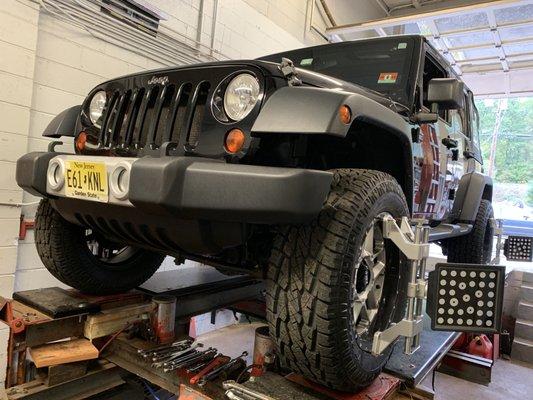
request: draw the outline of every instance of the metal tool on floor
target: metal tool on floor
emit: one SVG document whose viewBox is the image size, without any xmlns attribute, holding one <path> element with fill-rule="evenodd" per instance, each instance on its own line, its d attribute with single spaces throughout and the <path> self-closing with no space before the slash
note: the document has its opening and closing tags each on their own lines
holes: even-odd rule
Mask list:
<svg viewBox="0 0 533 400">
<path fill-rule="evenodd" d="M 272 397 L 251 389 L 247 387 L 232 380 L 227 381 L 223 382 L 223 388 L 226 389 L 225 395 L 229 398 L 235 400 L 274 400 Z"/>
<path fill-rule="evenodd" d="M 188 369 L 187 372 L 192 373 L 198 373 L 189 380 L 190 384 L 195 384 L 199 382 L 201 378 L 202 378 L 208 373 L 221 366 L 226 364 L 230 361 L 230 357 L 225 356 L 221 355 L 217 355 L 215 359 L 201 369 Z"/>
<path fill-rule="evenodd" d="M 193 359 L 197 358 L 206 352 L 211 351 L 214 349 L 212 348 L 208 348 L 207 350 L 201 351 L 195 349 L 191 349 L 190 351 L 183 354 L 177 357 L 167 361 L 163 361 L 162 364 L 163 367 L 167 367 L 182 363 Z"/>
<path fill-rule="evenodd" d="M 185 340 L 177 341 L 170 344 L 163 345 L 159 346 L 149 349 L 139 349 L 138 354 L 144 358 L 152 357 L 172 350 L 182 350 L 188 348 L 193 342 L 193 340 L 187 339 Z"/>
<path fill-rule="evenodd" d="M 167 352 L 160 353 L 157 355 L 152 357 L 152 367 L 157 368 L 165 367 L 169 362 L 174 361 L 178 361 L 178 359 L 184 358 L 189 356 L 195 353 L 195 349 L 199 347 L 203 347 L 203 344 L 197 342 L 193 342 L 188 348 L 181 350 L 176 350 L 178 351 L 171 350 Z"/>
<path fill-rule="evenodd" d="M 248 355 L 248 351 L 244 351 L 241 355 L 231 360 L 227 363 L 216 368 L 210 372 L 206 374 L 199 380 L 198 384 L 201 386 L 205 385 L 206 383 L 215 379 L 225 372 L 229 370 L 240 362 L 242 362 L 244 357 Z"/>
<path fill-rule="evenodd" d="M 163 371 L 165 372 L 169 372 L 180 368 L 184 368 L 199 365 L 197 364 L 205 365 L 205 363 L 211 361 L 218 353 L 217 349 L 213 348 L 210 348 L 201 352 L 197 352 L 193 355 L 184 359 L 172 362 L 165 365 Z"/>
</svg>

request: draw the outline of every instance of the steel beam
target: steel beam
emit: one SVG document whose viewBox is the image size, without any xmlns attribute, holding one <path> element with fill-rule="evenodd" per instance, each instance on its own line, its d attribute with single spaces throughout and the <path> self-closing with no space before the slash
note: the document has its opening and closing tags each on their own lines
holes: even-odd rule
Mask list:
<svg viewBox="0 0 533 400">
<path fill-rule="evenodd" d="M 459 2 L 453 2 L 458 6 L 452 7 L 446 3 L 442 3 L 443 8 L 428 10 L 429 6 L 413 9 L 409 14 L 397 16 L 391 16 L 384 18 L 363 22 L 343 25 L 326 29 L 326 35 L 334 35 L 358 32 L 368 30 L 373 30 L 378 27 L 385 27 L 410 23 L 415 23 L 421 20 L 441 17 L 454 16 L 459 14 L 470 13 L 480 9 L 484 11 L 488 9 L 497 9 L 509 7 L 515 5 L 533 4 L 533 0 L 485 0 L 483 1 L 478 1 L 473 4 L 472 1 L 467 2 L 463 1 Z"/>
<path fill-rule="evenodd" d="M 474 49 L 486 48 L 490 48 L 494 47 L 494 43 L 483 43 L 481 44 L 471 45 L 451 47 L 450 46 L 449 51 L 460 51 Z M 526 37 L 518 39 L 510 40 L 506 40 L 502 41 L 502 45 L 522 44 L 533 43 L 533 36 L 529 37 Z"/>
<path fill-rule="evenodd" d="M 375 1 L 380 8 L 387 14 L 385 15 L 390 15 L 391 11 L 387 4 L 382 0 L 375 0 Z"/>
<path fill-rule="evenodd" d="M 509 72 L 510 67 L 506 57 L 506 54 L 502 45 L 502 40 L 498 28 L 495 15 L 493 9 L 489 9 L 485 12 L 488 18 L 489 24 L 495 47 L 499 53 L 499 58 L 503 68 L 504 72 Z"/>
<path fill-rule="evenodd" d="M 492 72 L 503 72 L 499 64 L 497 68 L 492 67 L 493 63 L 485 66 L 477 66 L 474 68 L 468 68 L 467 66 L 463 66 L 463 74 L 487 73 Z M 513 66 L 511 71 L 524 70 L 533 70 L 533 62 L 527 61 L 522 62 L 524 63 L 513 65 Z"/>
<path fill-rule="evenodd" d="M 441 32 L 441 36 L 449 37 L 452 36 L 458 36 L 472 33 L 485 32 L 490 32 L 492 28 L 489 26 L 481 26 L 477 27 L 471 27 L 467 28 L 450 30 Z M 517 21 L 498 24 L 497 26 L 495 25 L 498 29 L 504 29 L 520 27 L 533 25 L 533 19 L 523 20 Z"/>
<path fill-rule="evenodd" d="M 492 61 L 497 62 L 499 58 L 491 56 L 489 57 L 470 58 L 463 60 L 455 60 L 456 64 L 464 65 L 473 64 L 479 64 L 477 63 L 487 64 L 488 61 Z M 520 53 L 506 56 L 506 59 L 511 61 L 515 60 L 516 61 L 522 61 L 526 62 L 532 60 L 533 62 L 533 52 L 523 52 L 525 53 Z M 521 60 L 520 58 L 527 58 Z"/>
</svg>

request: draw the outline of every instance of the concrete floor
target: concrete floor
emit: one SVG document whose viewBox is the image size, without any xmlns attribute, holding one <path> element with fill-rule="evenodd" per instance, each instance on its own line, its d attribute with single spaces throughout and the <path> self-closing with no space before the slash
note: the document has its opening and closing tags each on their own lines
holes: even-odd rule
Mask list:
<svg viewBox="0 0 533 400">
<path fill-rule="evenodd" d="M 503 360 L 497 360 L 493 366 L 492 375 L 492 382 L 487 386 L 477 384 L 469 382 L 441 373 L 437 373 L 435 377 L 435 400 L 441 400 L 471 399 L 490 400 L 524 400 L 533 399 L 533 365 L 522 363 L 518 361 L 515 362 Z"/>
<path fill-rule="evenodd" d="M 435 400 L 526 400 L 533 399 L 533 364 L 528 364 L 503 360 L 497 360 L 492 370 L 492 381 L 489 386 L 485 386 L 473 383 L 437 372 L 435 378 Z M 196 339 L 208 346 L 212 346 L 233 357 L 240 355 L 244 350 L 248 351 L 247 363 L 251 364 L 251 355 L 253 351 L 253 332 L 261 323 L 237 324 L 201 335 Z M 425 387 L 431 388 L 431 375 L 421 384 Z M 400 395 L 394 398 L 398 400 L 410 399 Z"/>
</svg>

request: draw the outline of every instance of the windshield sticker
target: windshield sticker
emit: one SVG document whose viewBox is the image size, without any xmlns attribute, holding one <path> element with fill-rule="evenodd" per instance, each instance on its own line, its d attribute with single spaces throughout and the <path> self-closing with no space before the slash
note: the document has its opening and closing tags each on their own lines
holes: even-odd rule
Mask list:
<svg viewBox="0 0 533 400">
<path fill-rule="evenodd" d="M 379 76 L 377 84 L 392 84 L 396 83 L 398 77 L 398 73 L 396 72 L 388 72 L 384 73 L 381 73 Z"/>
<path fill-rule="evenodd" d="M 406 49 L 407 47 L 407 43 L 403 42 L 401 43 L 399 43 L 397 48 L 400 50 L 402 49 Z"/>
<path fill-rule="evenodd" d="M 300 61 L 300 65 L 303 66 L 307 66 L 312 65 L 313 61 L 313 58 L 306 58 L 308 59 L 303 59 Z"/>
</svg>

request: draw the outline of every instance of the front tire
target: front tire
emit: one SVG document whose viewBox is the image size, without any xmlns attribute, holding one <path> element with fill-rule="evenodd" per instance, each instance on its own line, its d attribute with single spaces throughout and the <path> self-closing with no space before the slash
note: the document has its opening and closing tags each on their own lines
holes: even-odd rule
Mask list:
<svg viewBox="0 0 533 400">
<path fill-rule="evenodd" d="M 64 219 L 51 205 L 48 199 L 43 199 L 40 203 L 36 214 L 35 237 L 37 251 L 44 265 L 52 275 L 64 283 L 85 293 L 99 295 L 125 292 L 142 284 L 155 273 L 164 258 L 163 255 L 127 246 L 116 246 L 109 244 L 105 249 L 105 254 L 102 247 L 91 251 L 94 246 L 102 245 L 103 238 L 96 239 L 94 234 L 87 233 L 87 229 L 70 223 Z"/>
<path fill-rule="evenodd" d="M 392 345 L 381 356 L 373 356 L 371 352 L 373 333 L 403 319 L 408 279 L 403 258 L 396 247 L 382 236 L 380 217 L 387 214 L 397 218 L 409 215 L 405 197 L 399 185 L 392 176 L 378 171 L 352 169 L 335 171 L 331 191 L 323 209 L 315 221 L 308 225 L 283 228 L 275 240 L 268 268 L 267 287 L 267 316 L 271 334 L 277 345 L 280 358 L 285 366 L 306 377 L 336 390 L 355 391 L 369 385 L 380 373 L 392 350 Z"/>
</svg>

